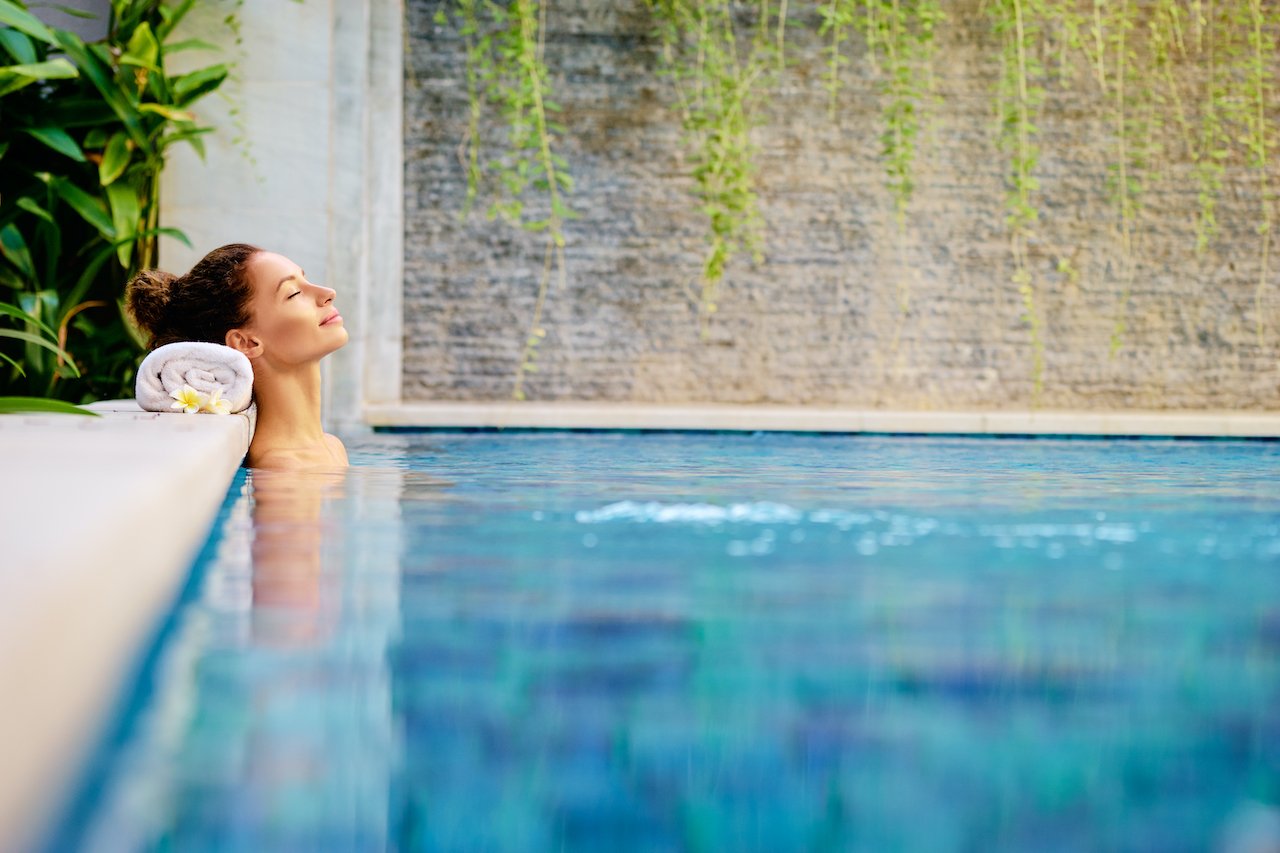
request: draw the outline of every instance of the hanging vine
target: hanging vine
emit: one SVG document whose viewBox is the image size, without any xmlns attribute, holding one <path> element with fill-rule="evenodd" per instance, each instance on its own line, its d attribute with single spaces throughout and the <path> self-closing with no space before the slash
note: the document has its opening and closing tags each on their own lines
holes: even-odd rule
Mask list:
<svg viewBox="0 0 1280 853">
<path fill-rule="evenodd" d="M 769 81 L 769 71 L 780 61 L 786 8 L 779 9 L 776 41 L 769 37 L 773 15 L 766 0 L 761 4 L 754 34 L 746 44 L 741 44 L 734 21 L 732 0 L 648 0 L 658 26 L 663 70 L 672 82 L 690 156 L 695 195 L 708 221 L 707 248 L 702 268 L 700 293 L 697 299 L 700 327 L 704 336 L 708 333 L 710 317 L 715 313 L 718 288 L 728 264 L 741 253 L 748 253 L 757 264 L 762 260 L 762 220 L 757 203 L 755 149 L 749 131 L 759 123 L 758 108 Z"/>
<path fill-rule="evenodd" d="M 1139 140 L 1142 132 L 1132 85 L 1136 58 L 1131 39 L 1131 32 L 1134 28 L 1131 0 L 1119 0 L 1118 4 L 1108 10 L 1111 14 L 1098 13 L 1099 40 L 1109 47 L 1112 57 L 1109 77 L 1105 71 L 1105 65 L 1100 67 L 1104 92 L 1111 106 L 1115 153 L 1107 171 L 1110 194 L 1116 207 L 1120 241 L 1120 269 L 1121 291 L 1117 304 L 1109 349 L 1113 356 L 1122 346 L 1129 300 L 1137 265 L 1135 242 L 1136 221 L 1140 210 L 1142 185 Z"/>
<path fill-rule="evenodd" d="M 543 263 L 533 312 L 514 379 L 513 398 L 523 401 L 525 375 L 535 371 L 538 346 L 546 334 L 542 320 L 553 271 L 563 291 L 566 285 L 564 222 L 577 217 L 564 198 L 574 188 L 566 161 L 555 152 L 556 138 L 566 130 L 550 117 L 561 110 L 551 97 L 549 77 L 544 61 L 547 4 L 538 0 L 514 0 L 508 7 L 486 0 L 457 0 L 455 9 L 466 44 L 466 74 L 469 108 L 464 160 L 468 191 L 463 213 L 469 210 L 490 178 L 495 196 L 487 211 L 491 219 L 499 218 L 523 230 L 545 234 Z M 486 107 L 496 108 L 505 129 L 505 148 L 487 162 L 481 155 L 481 120 Z M 437 24 L 448 22 L 443 10 L 436 17 Z"/>
<path fill-rule="evenodd" d="M 1033 267 L 1042 204 L 1040 119 L 1047 95 L 1046 57 L 1056 64 L 1054 81 L 1100 104 L 1106 167 L 1104 188 L 1117 234 L 1111 266 L 1118 296 L 1108 348 L 1113 354 L 1122 346 L 1145 235 L 1152 189 L 1195 185 L 1195 248 L 1204 254 L 1218 235 L 1219 199 L 1237 166 L 1257 185 L 1255 228 L 1261 240 L 1253 299 L 1257 343 L 1265 340 L 1264 296 L 1272 273 L 1271 246 L 1276 200 L 1273 172 L 1277 19 L 1270 0 L 983 0 L 1001 46 L 997 104 L 999 146 L 1007 159 L 1004 208 L 1012 270 L 1031 344 L 1032 402 L 1043 393 L 1045 369 L 1044 287 Z M 776 76 L 784 71 L 789 0 L 645 0 L 656 24 L 662 71 L 671 83 L 687 153 L 692 190 L 707 227 L 698 291 L 689 293 L 706 336 L 726 270 L 742 256 L 762 262 L 763 222 L 757 196 L 756 148 L 751 139 Z M 556 153 L 560 133 L 543 57 L 547 8 L 544 0 L 446 0 L 466 41 L 467 132 L 459 157 L 467 179 L 466 211 L 492 189 L 488 215 L 545 235 L 543 270 L 513 393 L 522 398 L 525 375 L 534 369 L 552 274 L 565 282 L 563 225 L 574 215 L 564 199 L 573 187 L 566 164 Z M 936 28 L 944 18 L 941 0 L 816 0 L 808 13 L 818 21 L 828 113 L 837 116 L 842 75 L 852 63 L 851 44 L 861 35 L 881 109 L 880 156 L 896 225 L 902 316 L 910 304 L 905 250 L 908 215 L 918 181 L 919 145 L 931 97 Z M 496 112 L 506 136 L 500 152 L 486 158 L 481 141 L 487 111 Z M 1073 254 L 1058 259 L 1058 271 L 1068 282 L 1080 278 Z"/>
<path fill-rule="evenodd" d="M 1033 198 L 1040 188 L 1036 170 L 1039 164 L 1040 151 L 1036 141 L 1036 116 L 1045 99 L 1045 90 L 1039 82 L 1043 75 L 1043 68 L 1034 50 L 1046 12 L 1040 0 L 999 0 L 991 7 L 996 31 L 1002 42 L 1001 60 L 1002 72 L 999 79 L 1000 143 L 1010 158 L 1005 207 L 1014 270 L 1011 280 L 1017 287 L 1023 303 L 1024 319 L 1028 325 L 1032 348 L 1032 401 L 1037 402 L 1043 389 L 1044 361 L 1043 325 L 1039 315 L 1034 278 L 1028 260 L 1028 244 L 1040 214 Z"/>
<path fill-rule="evenodd" d="M 880 137 L 885 184 L 893 203 L 896 271 L 897 313 L 889 346 L 890 360 L 897 355 L 912 293 L 909 282 L 907 213 L 916 185 L 915 168 L 926 103 L 933 95 L 932 67 L 935 25 L 945 17 L 937 0 L 826 0 L 819 7 L 821 21 L 818 35 L 829 40 L 824 50 L 827 60 L 828 117 L 835 120 L 840 87 L 840 69 L 849 62 L 842 48 L 854 28 L 864 37 L 868 62 L 877 83 L 883 125 Z"/>
<path fill-rule="evenodd" d="M 1257 173 L 1260 211 L 1256 228 L 1262 240 L 1260 252 L 1259 275 L 1254 294 L 1255 334 L 1258 347 L 1263 345 L 1265 319 L 1263 315 L 1262 296 L 1269 274 L 1269 268 L 1274 198 L 1268 179 L 1270 164 L 1269 152 L 1272 145 L 1267 119 L 1269 88 L 1271 81 L 1271 59 L 1277 54 L 1274 34 L 1265 27 L 1265 18 L 1261 0 L 1248 0 L 1248 72 L 1245 76 L 1245 90 L 1248 109 L 1245 122 L 1246 130 L 1244 143 L 1249 156 L 1249 164 Z"/>
<path fill-rule="evenodd" d="M 1214 0 L 1206 0 L 1205 8 L 1197 12 L 1196 19 L 1206 67 L 1206 81 L 1201 110 L 1199 155 L 1194 163 L 1198 185 L 1199 214 L 1197 221 L 1197 253 L 1205 252 L 1216 235 L 1218 228 L 1216 215 L 1217 201 L 1222 189 L 1227 160 L 1230 155 L 1230 142 L 1223 118 L 1224 106 L 1231 88 L 1230 68 L 1220 47 L 1220 34 Z"/>
<path fill-rule="evenodd" d="M 855 21 L 855 16 L 859 0 L 826 0 L 818 7 L 821 21 L 819 35 L 829 39 L 829 44 L 824 49 L 827 59 L 827 70 L 824 84 L 828 94 L 828 118 L 835 120 L 838 95 L 841 87 L 840 72 L 843 66 L 849 64 L 849 60 L 844 56 L 843 46 Z"/>
<path fill-rule="evenodd" d="M 929 72 L 934 53 L 934 35 L 936 24 L 944 17 L 937 0 L 865 0 L 866 13 L 859 18 L 870 55 L 883 54 L 872 61 L 883 77 L 880 87 L 884 128 L 881 137 L 881 154 L 885 165 L 887 186 L 893 199 L 896 220 L 901 228 L 905 222 L 907 210 L 915 188 L 914 169 L 925 101 L 931 96 L 931 76 Z"/>
</svg>

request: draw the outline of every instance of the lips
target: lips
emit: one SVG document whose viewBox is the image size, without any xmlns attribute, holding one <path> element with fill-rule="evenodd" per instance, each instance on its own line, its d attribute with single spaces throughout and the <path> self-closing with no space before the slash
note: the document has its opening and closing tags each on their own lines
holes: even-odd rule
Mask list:
<svg viewBox="0 0 1280 853">
<path fill-rule="evenodd" d="M 319 324 L 322 326 L 329 325 L 336 322 L 341 322 L 342 318 L 340 314 L 336 309 Z"/>
</svg>

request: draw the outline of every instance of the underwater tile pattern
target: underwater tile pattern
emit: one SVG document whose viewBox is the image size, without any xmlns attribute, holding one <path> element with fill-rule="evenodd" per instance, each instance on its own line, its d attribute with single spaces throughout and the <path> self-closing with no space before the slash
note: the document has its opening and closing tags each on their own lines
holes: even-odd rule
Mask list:
<svg viewBox="0 0 1280 853">
<path fill-rule="evenodd" d="M 1280 840 L 1280 447 L 1272 442 L 1051 440 L 716 434 L 388 433 L 350 442 L 355 467 L 344 476 L 241 475 L 178 604 L 49 848 L 224 850 L 1239 850 Z"/>
</svg>

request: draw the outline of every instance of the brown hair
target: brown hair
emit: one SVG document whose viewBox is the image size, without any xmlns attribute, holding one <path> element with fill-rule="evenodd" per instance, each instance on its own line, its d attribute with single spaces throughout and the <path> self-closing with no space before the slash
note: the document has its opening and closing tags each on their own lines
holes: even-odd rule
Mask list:
<svg viewBox="0 0 1280 853">
<path fill-rule="evenodd" d="M 179 341 L 200 341 L 223 343 L 229 330 L 245 325 L 250 320 L 249 307 L 252 289 L 246 270 L 249 259 L 263 249 L 247 244 L 237 243 L 225 245 L 210 252 L 185 275 L 178 276 L 159 270 L 149 269 L 138 272 L 126 287 L 126 301 L 129 312 L 137 324 L 149 337 L 148 350 Z"/>
</svg>

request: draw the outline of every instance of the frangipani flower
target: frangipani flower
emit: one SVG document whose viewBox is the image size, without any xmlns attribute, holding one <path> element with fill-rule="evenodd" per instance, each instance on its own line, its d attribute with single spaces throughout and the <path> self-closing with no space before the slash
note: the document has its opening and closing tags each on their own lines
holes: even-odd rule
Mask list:
<svg viewBox="0 0 1280 853">
<path fill-rule="evenodd" d="M 229 414 L 229 402 L 221 398 L 222 390 L 220 386 L 216 386 L 212 392 L 204 401 L 200 411 L 216 414 L 224 415 Z"/>
<path fill-rule="evenodd" d="M 185 413 L 196 413 L 205 405 L 207 398 L 188 384 L 184 384 L 182 388 L 174 391 L 170 394 L 176 401 L 170 408 L 180 409 Z"/>
</svg>

